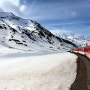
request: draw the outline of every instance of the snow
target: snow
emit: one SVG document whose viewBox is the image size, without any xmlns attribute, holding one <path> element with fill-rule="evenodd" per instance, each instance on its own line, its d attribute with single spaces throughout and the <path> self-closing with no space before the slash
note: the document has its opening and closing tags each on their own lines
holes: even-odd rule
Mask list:
<svg viewBox="0 0 90 90">
<path fill-rule="evenodd" d="M 88 36 L 87 39 L 85 36 L 71 31 L 65 30 L 58 30 L 54 31 L 56 30 L 51 30 L 51 32 L 55 35 L 60 37 L 66 40 L 70 41 L 79 47 L 83 47 L 87 45 L 90 45 L 90 41 Z"/>
<path fill-rule="evenodd" d="M 18 53 L 18 56 L 12 57 L 8 55 L 8 57 L 6 57 L 2 55 L 0 55 L 0 90 L 70 90 L 70 88 L 76 77 L 77 63 L 76 65 L 77 57 L 77 56 L 68 52 L 69 53 L 61 53 L 42 55 L 30 55 L 27 57 L 28 56 L 24 56 L 24 58 L 22 53 L 22 57 L 18 57 L 20 53 Z"/>
<path fill-rule="evenodd" d="M 52 34 L 47 30 L 44 28 L 38 23 L 32 20 L 27 19 L 23 19 L 19 17 L 14 15 L 15 14 L 4 12 L 0 12 L 0 44 L 3 45 L 7 47 L 4 53 L 8 53 L 7 50 L 9 50 L 9 53 L 14 49 L 13 51 L 16 52 L 15 48 L 16 49 L 18 49 L 16 50 L 22 52 L 26 51 L 33 52 L 33 51 L 35 52 L 39 51 L 44 52 L 49 51 L 47 52 L 62 51 L 70 51 L 71 48 L 74 47 L 73 45 L 68 43 L 62 42 L 58 39 Z M 1 51 L 0 51 L 1 54 L 3 52 Z M 61 44 L 64 43 L 63 45 Z"/>
<path fill-rule="evenodd" d="M 73 44 L 67 43 L 63 41 L 59 40 L 61 38 L 58 38 L 50 32 L 44 28 L 38 23 L 32 20 L 25 19 L 19 18 L 21 17 L 16 16 L 12 13 L 2 12 L 0 12 L 0 90 L 69 90 L 76 77 L 77 63 L 76 65 L 77 57 L 77 56 L 68 52 L 69 53 L 62 53 L 70 50 L 73 46 L 74 48 Z"/>
<path fill-rule="evenodd" d="M 85 55 L 85 52 L 81 51 L 74 51 L 75 53 L 79 53 L 80 54 Z"/>
<path fill-rule="evenodd" d="M 89 59 L 90 59 L 90 53 L 81 51 L 75 51 L 73 52 L 78 53 L 85 56 Z"/>
</svg>

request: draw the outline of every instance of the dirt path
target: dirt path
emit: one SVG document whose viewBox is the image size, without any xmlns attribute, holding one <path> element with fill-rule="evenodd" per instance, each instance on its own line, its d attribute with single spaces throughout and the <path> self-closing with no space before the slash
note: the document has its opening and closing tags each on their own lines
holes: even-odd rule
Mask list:
<svg viewBox="0 0 90 90">
<path fill-rule="evenodd" d="M 86 57 L 79 54 L 75 54 L 79 57 L 78 64 L 78 70 L 77 77 L 75 81 L 71 87 L 71 89 L 69 90 L 90 90 L 90 59 L 89 61 L 87 57 L 86 59 Z"/>
</svg>

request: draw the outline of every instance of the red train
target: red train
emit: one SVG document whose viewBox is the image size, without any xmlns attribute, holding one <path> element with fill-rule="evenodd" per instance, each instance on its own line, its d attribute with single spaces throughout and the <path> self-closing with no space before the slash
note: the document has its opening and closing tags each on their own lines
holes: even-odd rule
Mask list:
<svg viewBox="0 0 90 90">
<path fill-rule="evenodd" d="M 90 53 L 90 45 L 85 47 L 79 48 L 75 48 L 74 51 L 80 51 Z"/>
</svg>

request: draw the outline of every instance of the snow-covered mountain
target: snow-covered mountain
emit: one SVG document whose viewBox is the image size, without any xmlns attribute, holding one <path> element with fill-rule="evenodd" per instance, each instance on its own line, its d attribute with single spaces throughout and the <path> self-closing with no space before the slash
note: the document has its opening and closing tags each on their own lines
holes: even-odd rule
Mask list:
<svg viewBox="0 0 90 90">
<path fill-rule="evenodd" d="M 55 32 L 57 31 L 52 31 L 53 34 L 59 37 L 69 41 L 73 43 L 79 47 L 84 47 L 82 46 L 90 45 L 90 38 L 88 36 L 87 38 L 84 36 L 80 34 L 75 33 L 70 31 L 59 31 Z"/>
<path fill-rule="evenodd" d="M 12 13 L 4 12 L 0 12 L 0 50 L 2 50 L 2 52 L 5 48 L 6 52 L 8 50 L 13 50 L 11 49 L 15 50 L 28 51 L 57 51 L 57 50 L 61 51 L 59 50 L 63 51 L 61 50 L 67 51 L 74 47 L 75 45 L 72 43 L 66 40 L 63 40 L 54 35 L 49 31 L 43 27 L 38 23 L 32 20 L 27 19 L 23 19 L 17 16 L 16 16 Z M 9 49 L 6 48 L 8 47 Z"/>
</svg>

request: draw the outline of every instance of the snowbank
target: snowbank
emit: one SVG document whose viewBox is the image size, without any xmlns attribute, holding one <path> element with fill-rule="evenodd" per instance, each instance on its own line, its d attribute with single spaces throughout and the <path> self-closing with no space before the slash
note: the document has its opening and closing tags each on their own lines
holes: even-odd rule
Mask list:
<svg viewBox="0 0 90 90">
<path fill-rule="evenodd" d="M 73 52 L 78 53 L 85 56 L 89 59 L 90 59 L 90 53 L 81 51 L 75 51 Z"/>
<path fill-rule="evenodd" d="M 59 54 L 54 54 L 44 55 L 25 57 L 21 58 L 21 57 L 12 58 L 8 57 L 9 58 L 0 57 L 0 90 L 69 90 L 76 77 L 76 75 L 77 63 L 76 65 L 77 56 L 73 54 L 69 53 L 57 53 Z"/>
<path fill-rule="evenodd" d="M 85 55 L 85 52 L 81 51 L 74 51 L 75 53 L 79 53 L 80 54 Z"/>
</svg>

